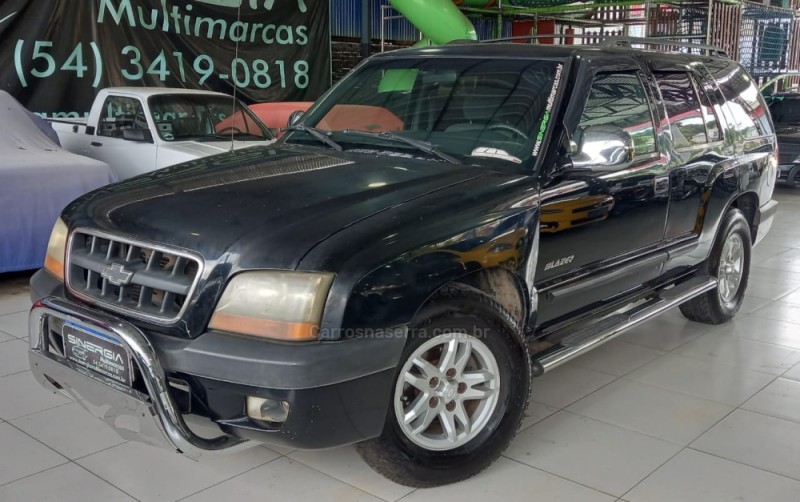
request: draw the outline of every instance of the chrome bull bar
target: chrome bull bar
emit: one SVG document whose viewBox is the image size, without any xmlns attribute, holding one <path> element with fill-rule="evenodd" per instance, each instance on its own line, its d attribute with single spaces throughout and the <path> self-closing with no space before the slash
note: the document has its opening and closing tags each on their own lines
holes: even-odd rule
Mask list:
<svg viewBox="0 0 800 502">
<path fill-rule="evenodd" d="M 142 332 L 131 324 L 103 313 L 92 310 L 60 298 L 48 297 L 34 303 L 29 316 L 29 358 L 32 372 L 41 385 L 48 389 L 62 393 L 73 399 L 90 412 L 107 423 L 126 439 L 169 448 L 196 460 L 213 452 L 237 450 L 249 447 L 245 440 L 220 430 L 220 435 L 210 439 L 199 436 L 188 427 L 170 393 L 166 375 L 150 342 Z M 111 385 L 103 381 L 101 375 L 93 375 L 91 371 L 78 366 L 50 350 L 49 321 L 51 317 L 84 325 L 119 340 L 138 369 L 147 390 L 147 394 L 119 385 Z"/>
</svg>

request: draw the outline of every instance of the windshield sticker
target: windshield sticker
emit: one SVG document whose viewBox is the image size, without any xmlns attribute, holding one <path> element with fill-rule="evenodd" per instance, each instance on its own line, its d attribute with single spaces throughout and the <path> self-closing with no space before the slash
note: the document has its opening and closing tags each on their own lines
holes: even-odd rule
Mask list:
<svg viewBox="0 0 800 502">
<path fill-rule="evenodd" d="M 562 63 L 557 65 L 552 88 L 547 100 L 546 105 L 545 112 L 542 118 L 540 129 L 536 139 L 532 153 L 533 156 L 537 156 L 541 148 L 545 133 L 547 129 L 555 99 L 560 83 L 563 67 Z"/>
<path fill-rule="evenodd" d="M 519 164 L 523 161 L 518 158 L 501 149 L 486 147 L 478 147 L 473 150 L 471 154 L 472 157 L 481 157 L 499 159 L 508 161 Z"/>
</svg>

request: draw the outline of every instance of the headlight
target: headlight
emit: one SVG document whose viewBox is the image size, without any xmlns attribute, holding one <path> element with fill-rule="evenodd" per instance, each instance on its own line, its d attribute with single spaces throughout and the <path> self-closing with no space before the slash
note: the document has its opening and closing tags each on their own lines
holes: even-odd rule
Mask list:
<svg viewBox="0 0 800 502">
<path fill-rule="evenodd" d="M 235 333 L 275 339 L 295 341 L 316 340 L 323 310 L 334 275 L 329 273 L 288 272 L 274 271 L 253 271 L 239 274 L 233 277 L 226 287 L 209 324 L 209 328 Z"/>
<path fill-rule="evenodd" d="M 63 281 L 64 279 L 64 264 L 66 244 L 68 233 L 68 227 L 60 217 L 52 229 L 47 248 L 44 266 L 49 272 Z"/>
</svg>

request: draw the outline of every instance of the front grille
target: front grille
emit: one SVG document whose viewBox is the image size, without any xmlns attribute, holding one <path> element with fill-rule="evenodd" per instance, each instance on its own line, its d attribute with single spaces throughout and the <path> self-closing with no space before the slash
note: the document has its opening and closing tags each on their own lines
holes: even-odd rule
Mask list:
<svg viewBox="0 0 800 502">
<path fill-rule="evenodd" d="M 181 317 L 200 276 L 202 262 L 199 257 L 186 252 L 139 242 L 91 230 L 77 229 L 71 236 L 67 259 L 67 283 L 71 292 L 77 296 L 95 304 L 136 317 L 162 324 L 173 323 Z"/>
</svg>

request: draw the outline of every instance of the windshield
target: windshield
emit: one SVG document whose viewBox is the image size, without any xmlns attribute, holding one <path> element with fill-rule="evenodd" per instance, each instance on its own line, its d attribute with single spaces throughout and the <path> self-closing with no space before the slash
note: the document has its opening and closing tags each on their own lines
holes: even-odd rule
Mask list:
<svg viewBox="0 0 800 502">
<path fill-rule="evenodd" d="M 247 107 L 237 101 L 234 108 L 231 97 L 202 94 L 168 94 L 154 96 L 149 99 L 149 105 L 158 134 L 165 141 L 217 141 L 234 139 L 239 140 L 249 140 L 272 139 L 271 133 L 252 113 Z"/>
<path fill-rule="evenodd" d="M 329 137 L 346 150 L 383 151 L 419 156 L 420 147 L 397 141 L 398 137 L 427 142 L 441 152 L 466 162 L 483 161 L 518 164 L 534 158 L 538 152 L 548 124 L 562 64 L 557 61 L 428 57 L 409 59 L 379 59 L 362 67 L 339 85 L 302 120 L 303 125 L 330 132 Z M 314 142 L 308 131 L 293 131 L 287 138 L 288 142 Z M 348 132 L 352 130 L 373 133 L 369 135 Z"/>
</svg>

